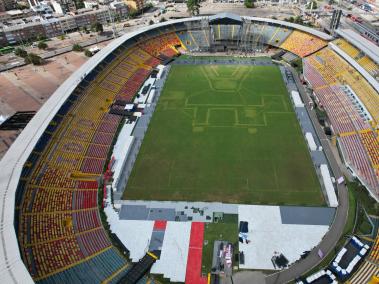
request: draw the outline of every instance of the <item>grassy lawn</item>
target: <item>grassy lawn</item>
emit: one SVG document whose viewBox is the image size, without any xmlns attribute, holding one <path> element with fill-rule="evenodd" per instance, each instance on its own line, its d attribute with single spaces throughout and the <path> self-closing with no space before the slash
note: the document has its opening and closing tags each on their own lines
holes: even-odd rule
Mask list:
<svg viewBox="0 0 379 284">
<path fill-rule="evenodd" d="M 194 60 L 198 59 L 199 60 L 220 60 L 230 59 L 244 61 L 242 60 L 247 60 L 251 61 L 251 59 L 256 59 L 253 57 L 246 57 L 226 56 L 210 56 L 202 55 L 196 56 L 192 55 L 182 54 L 177 60 L 183 60 L 181 59 L 187 60 L 189 59 Z M 271 58 L 269 57 L 256 57 L 257 60 L 262 61 L 271 61 Z"/>
<path fill-rule="evenodd" d="M 212 265 L 213 250 L 214 242 L 218 240 L 227 241 L 231 242 L 234 246 L 234 252 L 238 252 L 238 216 L 234 214 L 235 218 L 229 218 L 232 220 L 225 220 L 221 223 L 207 223 L 205 227 L 204 238 L 204 242 L 207 242 L 207 244 L 203 246 L 202 265 L 202 272 L 207 274 L 211 271 Z"/>
<path fill-rule="evenodd" d="M 338 252 L 342 247 L 346 241 L 347 237 L 356 234 L 368 234 L 371 230 L 371 226 L 368 221 L 366 217 L 361 210 L 358 212 L 357 221 L 356 218 L 357 213 L 356 211 L 360 209 L 356 207 L 358 202 L 360 206 L 365 207 L 366 211 L 370 214 L 378 214 L 375 206 L 376 203 L 374 199 L 369 196 L 366 189 L 357 182 L 351 182 L 347 181 L 347 186 L 349 193 L 349 203 L 348 218 L 344 228 L 343 234 L 335 247 L 322 261 L 322 262 L 308 273 L 305 275 L 308 276 L 327 266 L 331 262 Z M 355 223 L 356 224 L 355 231 L 354 228 Z"/>
<path fill-rule="evenodd" d="M 372 226 L 364 212 L 363 207 L 368 214 L 378 215 L 378 206 L 375 201 L 368 193 L 366 189 L 357 182 L 349 182 L 348 184 L 349 188 L 353 191 L 359 204 L 356 229 L 356 234 L 361 235 L 366 235 L 371 233 Z"/>
<path fill-rule="evenodd" d="M 324 258 L 320 263 L 319 265 L 318 265 L 309 272 L 305 274 L 305 278 L 316 272 L 328 266 L 329 264 L 334 258 L 338 252 L 342 247 L 345 244 L 346 238 L 354 233 L 353 231 L 355 222 L 356 210 L 357 210 L 356 205 L 356 201 L 353 188 L 352 187 L 348 185 L 349 201 L 349 205 L 348 216 L 347 221 L 345 225 L 343 234 L 337 243 L 334 249 L 327 255 Z"/>
<path fill-rule="evenodd" d="M 379 207 L 374 199 L 368 194 L 367 189 L 358 182 L 349 182 L 348 185 L 351 190 L 353 190 L 355 196 L 358 201 L 365 209 L 368 214 L 377 215 L 379 214 Z"/>
<path fill-rule="evenodd" d="M 123 197 L 127 199 L 161 200 L 212 201 L 232 203 L 265 204 L 321 205 L 325 204 L 315 172 L 299 125 L 290 103 L 278 66 L 206 65 L 173 65 L 134 166 Z"/>
</svg>

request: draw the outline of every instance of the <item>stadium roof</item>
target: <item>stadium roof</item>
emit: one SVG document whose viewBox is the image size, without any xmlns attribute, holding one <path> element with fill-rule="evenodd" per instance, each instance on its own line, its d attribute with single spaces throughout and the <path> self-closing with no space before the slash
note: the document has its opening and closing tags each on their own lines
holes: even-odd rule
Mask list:
<svg viewBox="0 0 379 284">
<path fill-rule="evenodd" d="M 344 38 L 363 52 L 378 64 L 379 64 L 379 47 L 374 44 L 373 43 L 354 31 L 350 29 L 339 29 L 335 32 Z"/>
<path fill-rule="evenodd" d="M 233 24 L 242 25 L 243 22 L 241 17 L 237 15 L 230 13 L 221 13 L 209 17 L 209 20 L 210 24 Z"/>
<path fill-rule="evenodd" d="M 365 69 L 353 58 L 335 44 L 332 42 L 330 42 L 329 45 L 332 49 L 345 59 L 348 63 L 361 73 L 361 74 L 371 85 L 379 94 L 379 82 Z"/>
<path fill-rule="evenodd" d="M 63 104 L 83 79 L 101 62 L 115 49 L 127 40 L 139 34 L 152 29 L 180 22 L 187 22 L 201 19 L 200 17 L 169 21 L 142 28 L 138 30 L 124 35 L 114 40 L 74 72 L 54 93 L 46 102 L 37 113 L 21 133 L 0 161 L 0 217 L 0 255 L 4 257 L 0 257 L 0 283 L 34 283 L 21 258 L 17 240 L 17 236 L 14 227 L 15 203 L 15 196 L 22 169 L 30 154 L 50 122 Z"/>
<path fill-rule="evenodd" d="M 333 37 L 325 33 L 315 29 L 305 26 L 288 22 L 284 21 L 266 18 L 254 17 L 250 17 L 246 16 L 245 19 L 257 22 L 263 22 L 275 24 L 285 26 L 305 32 L 316 36 L 324 40 L 331 40 L 334 38 Z"/>
<path fill-rule="evenodd" d="M 114 40 L 74 72 L 54 93 L 41 108 L 18 137 L 0 161 L 0 200 L 1 204 L 0 209 L 0 253 L 3 257 L 0 258 L 0 283 L 34 283 L 30 275 L 21 258 L 17 240 L 17 236 L 14 228 L 15 206 L 15 196 L 22 169 L 30 154 L 50 122 L 63 104 L 83 79 L 101 62 L 114 50 L 127 40 L 141 33 L 157 28 L 171 25 L 176 23 L 191 22 L 202 20 L 205 17 L 193 17 L 195 18 L 178 19 L 143 27 L 134 32 L 128 33 Z M 333 39 L 329 35 L 307 27 L 282 21 L 262 18 L 248 17 L 244 18 L 256 21 L 267 22 L 302 30 L 326 40 Z M 230 14 L 223 17 L 235 21 L 242 18 L 234 15 Z"/>
</svg>

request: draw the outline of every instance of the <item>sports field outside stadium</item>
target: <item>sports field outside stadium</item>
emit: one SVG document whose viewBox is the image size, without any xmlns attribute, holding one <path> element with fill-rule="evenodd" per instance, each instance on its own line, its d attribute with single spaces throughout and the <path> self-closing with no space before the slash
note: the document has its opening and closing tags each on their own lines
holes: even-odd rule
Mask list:
<svg viewBox="0 0 379 284">
<path fill-rule="evenodd" d="M 279 69 L 274 66 L 228 65 L 173 65 L 149 126 L 123 196 L 124 199 L 136 200 L 217 201 L 229 203 L 306 205 L 319 206 L 325 203 L 314 168 Z"/>
</svg>

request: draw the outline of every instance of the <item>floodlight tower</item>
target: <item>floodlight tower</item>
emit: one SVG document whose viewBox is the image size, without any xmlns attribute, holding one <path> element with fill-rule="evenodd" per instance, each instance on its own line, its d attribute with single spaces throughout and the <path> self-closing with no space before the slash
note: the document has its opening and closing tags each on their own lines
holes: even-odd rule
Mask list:
<svg viewBox="0 0 379 284">
<path fill-rule="evenodd" d="M 330 29 L 332 32 L 333 34 L 338 28 L 340 23 L 340 19 L 342 14 L 342 10 L 338 9 L 340 10 L 334 10 L 333 13 L 332 18 L 330 24 Z"/>
</svg>

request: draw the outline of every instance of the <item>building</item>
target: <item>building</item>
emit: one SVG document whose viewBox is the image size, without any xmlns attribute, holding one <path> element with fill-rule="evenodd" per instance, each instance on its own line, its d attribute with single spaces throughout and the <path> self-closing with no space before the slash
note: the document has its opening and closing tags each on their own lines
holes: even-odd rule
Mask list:
<svg viewBox="0 0 379 284">
<path fill-rule="evenodd" d="M 106 5 L 110 4 L 113 0 L 97 0 L 97 2 L 101 5 Z"/>
<path fill-rule="evenodd" d="M 63 34 L 64 33 L 62 28 L 61 23 L 58 19 L 54 18 L 52 19 L 47 20 L 49 21 L 44 21 L 42 24 L 45 31 L 45 33 L 44 35 L 48 38 L 55 37 Z"/>
<path fill-rule="evenodd" d="M 69 12 L 75 12 L 76 10 L 76 6 L 74 1 L 70 0 L 53 0 L 50 2 L 53 7 L 54 11 L 59 14 L 65 14 Z"/>
<path fill-rule="evenodd" d="M 0 46 L 3 47 L 7 45 L 8 45 L 8 43 L 5 35 L 3 31 L 0 29 Z"/>
<path fill-rule="evenodd" d="M 43 36 L 45 35 L 45 31 L 43 25 L 39 22 L 34 22 L 25 24 L 6 27 L 3 28 L 3 31 L 8 44 L 14 44 L 20 42 L 22 43 L 27 42 L 38 37 L 39 36 Z"/>
<path fill-rule="evenodd" d="M 89 0 L 82 2 L 84 3 L 84 7 L 87 8 L 94 9 L 99 7 L 99 3 L 96 1 Z"/>
<path fill-rule="evenodd" d="M 17 3 L 16 0 L 0 0 L 0 12 L 2 11 L 6 11 L 15 9 L 17 7 Z"/>
<path fill-rule="evenodd" d="M 3 12 L 5 12 L 6 11 L 5 6 L 5 5 L 4 1 L 0 1 L 0 13 Z"/>
<path fill-rule="evenodd" d="M 90 29 L 93 24 L 97 23 L 106 24 L 111 22 L 111 17 L 115 20 L 125 19 L 128 14 L 128 9 L 124 2 L 114 2 L 109 8 L 107 7 L 100 8 L 96 10 L 88 9 L 78 9 L 75 13 L 71 12 L 67 15 L 58 17 L 53 17 L 46 14 L 44 17 L 36 16 L 8 21 L 0 25 L 0 43 L 3 45 L 28 42 L 35 40 L 39 36 L 43 36 L 49 38 L 54 37 L 83 28 Z"/>
<path fill-rule="evenodd" d="M 30 9 L 26 9 L 24 10 L 11 10 L 6 12 L 0 16 L 0 20 L 1 22 L 11 20 L 21 19 L 30 17 L 35 15 L 37 14 Z"/>
<path fill-rule="evenodd" d="M 128 6 L 123 2 L 115 2 L 117 1 L 110 3 L 111 11 L 112 15 L 114 19 L 114 21 L 124 19 L 128 16 Z"/>
<path fill-rule="evenodd" d="M 45 2 L 39 2 L 36 0 L 30 0 L 31 2 L 38 3 L 37 5 L 31 6 L 31 9 L 37 13 L 40 14 L 51 14 L 53 13 L 53 9 L 51 8 L 50 3 L 43 1 Z"/>
<path fill-rule="evenodd" d="M 28 0 L 29 5 L 31 8 L 35 6 L 38 6 L 40 4 L 38 0 Z"/>
<path fill-rule="evenodd" d="M 76 24 L 78 28 L 87 27 L 85 28 L 90 28 L 93 23 L 99 22 L 103 24 L 107 22 L 107 15 L 109 19 L 109 14 L 107 10 L 108 9 L 101 9 L 93 11 L 91 10 L 93 9 L 89 9 L 83 8 L 85 9 L 81 9 L 77 10 L 77 14 L 74 16 Z"/>
<path fill-rule="evenodd" d="M 56 1 L 52 0 L 54 1 L 51 1 L 51 4 L 55 13 L 59 14 L 63 14 L 62 15 L 66 13 L 64 10 L 64 9 L 60 3 Z"/>
<path fill-rule="evenodd" d="M 301 0 L 257 0 L 253 2 L 258 5 L 262 4 L 263 5 L 277 6 L 280 5 L 292 5 L 297 3 L 304 2 Z M 244 3 L 244 0 L 212 0 L 214 4 L 215 3 Z M 183 2 L 185 1 L 181 1 L 179 2 Z M 179 1 L 174 1 L 177 2 Z"/>
<path fill-rule="evenodd" d="M 61 26 L 62 29 L 64 33 L 71 32 L 77 30 L 78 26 L 77 25 L 74 17 L 69 15 L 67 16 L 65 16 L 58 18 L 60 22 Z"/>
<path fill-rule="evenodd" d="M 145 0 L 124 0 L 130 10 L 139 11 L 146 7 L 146 3 Z"/>
</svg>

